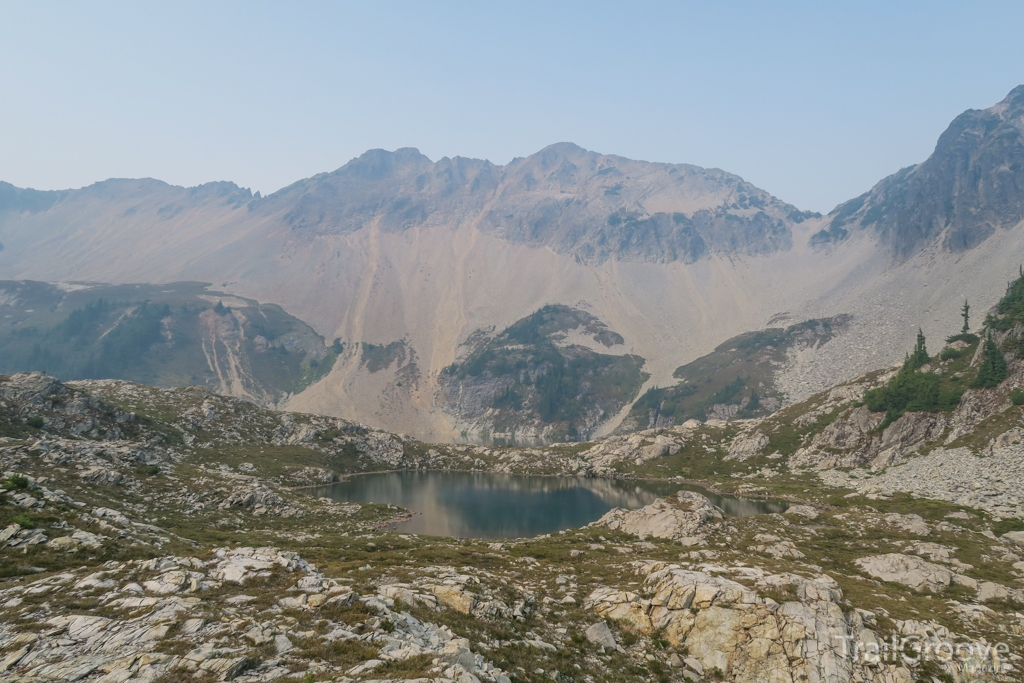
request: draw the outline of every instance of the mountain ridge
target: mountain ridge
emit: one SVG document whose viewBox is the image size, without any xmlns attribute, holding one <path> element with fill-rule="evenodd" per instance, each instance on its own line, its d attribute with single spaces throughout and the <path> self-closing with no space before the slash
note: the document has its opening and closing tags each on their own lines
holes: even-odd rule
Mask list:
<svg viewBox="0 0 1024 683">
<path fill-rule="evenodd" d="M 952 157 L 967 162 L 942 165 L 953 134 L 947 134 L 921 168 L 940 168 L 937 205 L 959 207 L 963 240 L 945 241 L 952 228 L 931 221 L 922 232 L 887 197 L 902 197 L 889 178 L 842 223 L 836 209 L 828 218 L 804 213 L 724 171 L 680 165 L 637 162 L 560 143 L 502 166 L 458 157 L 431 161 L 412 148 L 370 151 L 343 166 L 259 198 L 229 182 L 180 189 L 153 181 L 111 182 L 65 195 L 37 213 L 0 211 L 0 276 L 14 280 L 121 282 L 210 281 L 220 291 L 283 308 L 327 339 L 386 347 L 401 341 L 404 361 L 371 373 L 354 352 L 340 359 L 325 378 L 289 399 L 289 408 L 336 415 L 433 440 L 457 439 L 459 421 L 438 401 L 441 371 L 455 362 L 464 342 L 483 330 L 502 330 L 549 305 L 569 306 L 593 316 L 623 338 L 622 352 L 642 358 L 649 378 L 639 392 L 675 385 L 674 370 L 708 353 L 728 338 L 780 324 L 852 314 L 847 331 L 818 346 L 790 350 L 776 378 L 780 392 L 792 400 L 901 357 L 903 326 L 922 327 L 929 336 L 955 322 L 956 308 L 966 297 L 982 308 L 994 302 L 992 293 L 1024 258 L 1024 234 L 1012 224 L 1017 186 L 1003 183 L 1020 144 L 999 136 L 1017 126 L 1017 91 L 993 112 L 965 113 L 971 135 Z M 994 186 L 1008 199 L 997 228 L 982 206 Z M 888 218 L 889 233 L 863 219 L 876 206 Z M 614 429 L 629 411 L 623 408 L 593 432 L 596 436 Z M 108 199 L 119 188 L 132 197 L 124 201 Z M 988 133 L 975 119 L 997 122 Z M 41 201 L 29 192 L 17 201 Z M 984 194 L 948 189 L 983 188 Z"/>
<path fill-rule="evenodd" d="M 277 218 L 297 237 L 352 233 L 376 221 L 384 231 L 399 231 L 435 221 L 437 212 L 463 212 L 454 222 L 474 221 L 491 233 L 511 242 L 550 247 L 590 262 L 622 257 L 630 260 L 693 261 L 713 253 L 768 253 L 789 246 L 791 225 L 814 215 L 784 203 L 732 173 L 690 165 L 647 162 L 591 152 L 571 143 L 557 143 L 501 167 L 485 160 L 455 156 L 432 161 L 415 148 L 371 149 L 335 170 L 301 179 L 261 199 L 230 181 L 216 181 L 187 188 L 152 179 L 107 179 L 77 190 L 39 191 L 4 186 L 0 199 L 0 212 L 25 209 L 38 214 L 63 201 L 107 195 L 112 190 L 124 188 L 133 200 L 157 192 L 169 195 L 167 200 L 223 198 L 234 207 L 244 203 L 256 220 Z M 641 173 L 644 183 L 639 187 L 630 174 Z M 587 230 L 600 226 L 598 235 L 588 239 Z M 639 242 L 634 234 L 647 232 L 651 236 Z M 521 195 L 533 198 L 524 208 Z"/>
</svg>

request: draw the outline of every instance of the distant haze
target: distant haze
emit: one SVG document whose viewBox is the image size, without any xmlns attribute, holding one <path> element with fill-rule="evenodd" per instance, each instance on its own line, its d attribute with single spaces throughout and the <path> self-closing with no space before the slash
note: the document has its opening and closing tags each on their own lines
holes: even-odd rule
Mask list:
<svg viewBox="0 0 1024 683">
<path fill-rule="evenodd" d="M 460 155 L 504 164 L 556 142 L 571 141 L 589 149 L 630 158 L 722 168 L 802 209 L 826 212 L 891 172 L 927 157 L 946 124 L 964 109 L 989 106 L 1022 80 L 1024 6 L 1017 3 L 921 3 L 800 6 L 744 4 L 715 6 L 516 3 L 512 5 L 466 3 L 140 4 L 107 2 L 85 4 L 3 3 L 0 13 L 0 180 L 40 189 L 79 187 L 110 177 L 153 177 L 184 186 L 225 179 L 267 194 L 299 179 L 338 168 L 367 149 L 416 147 L 433 160 Z"/>
</svg>

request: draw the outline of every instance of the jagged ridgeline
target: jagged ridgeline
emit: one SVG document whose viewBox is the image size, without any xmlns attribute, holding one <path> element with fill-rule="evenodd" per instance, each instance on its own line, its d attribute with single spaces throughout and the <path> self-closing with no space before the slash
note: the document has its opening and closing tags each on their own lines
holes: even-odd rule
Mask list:
<svg viewBox="0 0 1024 683">
<path fill-rule="evenodd" d="M 785 360 L 789 349 L 811 347 L 825 343 L 845 329 L 851 318 L 848 314 L 830 318 L 809 320 L 783 328 L 770 328 L 736 336 L 719 345 L 713 352 L 676 369 L 673 376 L 683 381 L 672 387 L 653 387 L 637 400 L 619 431 L 623 432 L 654 427 L 666 427 L 690 420 L 747 418 L 764 416 L 778 409 L 784 398 L 775 385 L 775 373 Z"/>
<path fill-rule="evenodd" d="M 599 424 L 633 400 L 648 376 L 643 370 L 645 359 L 637 355 L 613 352 L 624 347 L 624 339 L 591 314 L 564 305 L 549 305 L 518 321 L 493 337 L 481 332 L 468 340 L 469 353 L 443 371 L 441 378 L 441 396 L 447 410 L 459 419 L 467 435 L 536 438 L 548 440 L 576 440 L 587 438 Z"/>
<path fill-rule="evenodd" d="M 330 345 L 311 328 L 277 306 L 210 291 L 207 284 L 188 282 L 159 285 L 79 285 L 63 286 L 31 281 L 0 281 L 0 373 L 43 371 L 64 380 L 114 378 L 167 387 L 197 385 L 271 404 L 289 393 L 300 391 L 329 371 L 342 347 L 340 340 Z"/>
</svg>

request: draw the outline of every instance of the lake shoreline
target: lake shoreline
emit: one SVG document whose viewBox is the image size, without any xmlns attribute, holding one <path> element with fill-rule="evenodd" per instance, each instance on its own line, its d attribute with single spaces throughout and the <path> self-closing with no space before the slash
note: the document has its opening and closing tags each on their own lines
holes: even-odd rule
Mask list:
<svg viewBox="0 0 1024 683">
<path fill-rule="evenodd" d="M 337 480 L 329 483 L 299 485 L 286 487 L 288 490 L 299 491 L 324 487 L 342 483 L 357 477 L 387 474 L 406 473 L 444 473 L 449 474 L 460 473 L 515 477 L 515 476 L 569 479 L 650 482 L 671 483 L 697 487 L 714 495 L 758 502 L 782 502 L 794 504 L 806 504 L 821 507 L 803 499 L 793 496 L 776 495 L 769 497 L 753 497 L 734 492 L 723 491 L 713 484 L 697 480 L 674 478 L 641 477 L 624 475 L 620 476 L 594 476 L 539 473 L 520 473 L 514 474 L 498 473 L 487 470 L 418 469 L 400 468 L 394 469 L 349 473 L 339 475 Z"/>
<path fill-rule="evenodd" d="M 682 490 L 691 490 L 704 496 L 727 517 L 741 517 L 784 512 L 790 505 L 788 501 L 737 497 L 688 480 L 617 477 L 511 474 L 472 470 L 404 469 L 385 471 L 354 473 L 336 482 L 317 485 L 311 495 L 346 504 L 386 504 L 415 514 L 404 521 L 410 528 L 388 524 L 396 531 L 426 535 L 466 538 L 523 538 L 587 526 L 614 509 L 637 510 Z"/>
</svg>

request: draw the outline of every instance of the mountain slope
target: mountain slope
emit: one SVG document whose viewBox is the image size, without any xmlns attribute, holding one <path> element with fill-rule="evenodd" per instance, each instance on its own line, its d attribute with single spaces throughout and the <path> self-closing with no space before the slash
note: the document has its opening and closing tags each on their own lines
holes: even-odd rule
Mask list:
<svg viewBox="0 0 1024 683">
<path fill-rule="evenodd" d="M 164 285 L 70 285 L 63 287 L 32 281 L 0 281 L 0 373 L 44 371 L 67 380 L 113 378 L 144 382 L 166 387 L 204 385 L 217 391 L 272 405 L 325 376 L 344 347 L 339 339 L 331 347 L 309 327 L 273 304 L 268 305 L 212 291 L 203 283 L 172 283 Z"/>
<path fill-rule="evenodd" d="M 626 339 L 625 352 L 650 359 L 644 369 L 663 380 L 690 354 L 699 355 L 721 339 L 760 325 L 765 301 L 751 301 L 751 293 L 766 283 L 734 258 L 769 257 L 793 260 L 791 245 L 804 243 L 816 220 L 723 171 L 626 160 L 560 144 L 504 167 L 460 158 L 431 162 L 413 150 L 371 151 L 333 173 L 317 175 L 260 200 L 230 183 L 178 189 L 155 181 L 110 181 L 61 195 L 45 206 L 25 206 L 0 213 L 0 271 L 5 277 L 110 282 L 208 281 L 226 292 L 277 305 L 311 325 L 322 337 L 385 346 L 403 340 L 415 355 L 420 380 L 411 382 L 406 364 L 370 373 L 355 353 L 339 360 L 329 378 L 294 399 L 294 408 L 337 414 L 434 439 L 451 438 L 460 431 L 435 401 L 439 372 L 456 360 L 457 349 L 476 329 L 505 328 L 549 303 L 578 307 L 617 330 Z M 776 268 L 754 263 L 759 272 Z M 731 312 L 720 320 L 714 311 Z"/>
<path fill-rule="evenodd" d="M 633 404 L 628 417 L 617 431 L 635 431 L 641 429 L 666 427 L 693 419 L 699 420 L 761 417 L 777 410 L 788 397 L 775 386 L 775 373 L 785 365 L 789 350 L 820 347 L 845 331 L 851 316 L 840 315 L 832 318 L 806 321 L 783 328 L 775 327 L 743 334 L 725 341 L 712 352 L 676 369 L 672 376 L 683 381 L 674 386 L 650 389 Z"/>
</svg>

